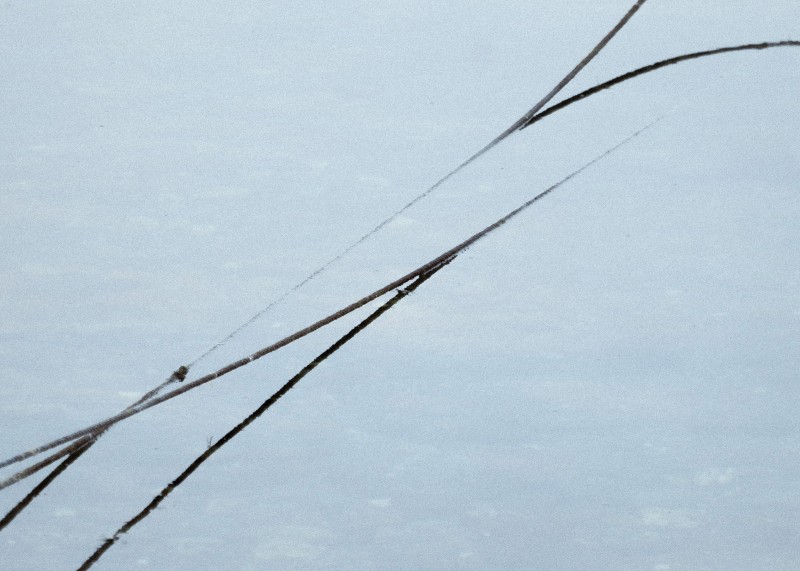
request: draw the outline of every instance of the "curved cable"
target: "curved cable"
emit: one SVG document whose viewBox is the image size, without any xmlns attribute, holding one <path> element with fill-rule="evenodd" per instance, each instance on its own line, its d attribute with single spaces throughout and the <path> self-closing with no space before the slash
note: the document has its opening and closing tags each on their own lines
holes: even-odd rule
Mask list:
<svg viewBox="0 0 800 571">
<path fill-rule="evenodd" d="M 544 118 L 570 105 L 597 93 L 634 78 L 659 69 L 682 62 L 709 56 L 739 51 L 756 50 L 761 50 L 778 47 L 800 47 L 800 41 L 792 40 L 766 42 L 733 46 L 689 53 L 662 60 L 636 69 L 594 86 L 547 108 L 532 117 L 519 127 L 519 131 L 524 129 Z"/>
</svg>

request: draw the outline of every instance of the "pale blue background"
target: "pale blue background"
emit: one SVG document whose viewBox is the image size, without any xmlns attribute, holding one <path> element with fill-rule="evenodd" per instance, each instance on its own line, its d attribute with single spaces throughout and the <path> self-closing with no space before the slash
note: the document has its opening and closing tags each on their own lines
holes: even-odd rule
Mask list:
<svg viewBox="0 0 800 571">
<path fill-rule="evenodd" d="M 193 378 L 290 333 L 433 257 L 659 116 L 661 123 L 462 256 L 317 370 L 264 417 L 210 461 L 104 558 L 96 569 L 444 569 L 795 570 L 800 564 L 800 482 L 798 406 L 800 402 L 800 143 L 800 49 L 726 55 L 663 70 L 577 104 L 506 141 L 194 369 Z M 0 17 L 0 455 L 4 458 L 115 413 L 254 314 L 496 136 L 551 88 L 622 16 L 631 2 L 336 2 L 1 2 Z M 0 536 L 2 569 L 73 569 L 198 454 L 365 313 L 361 313 L 226 378 L 130 420 L 108 434 Z M 800 38 L 800 5 L 790 1 L 663 2 L 651 0 L 568 89 L 569 94 L 630 69 L 684 52 L 749 42 Z M 27 482 L 0 494 L 3 512 L 33 485 Z"/>
</svg>

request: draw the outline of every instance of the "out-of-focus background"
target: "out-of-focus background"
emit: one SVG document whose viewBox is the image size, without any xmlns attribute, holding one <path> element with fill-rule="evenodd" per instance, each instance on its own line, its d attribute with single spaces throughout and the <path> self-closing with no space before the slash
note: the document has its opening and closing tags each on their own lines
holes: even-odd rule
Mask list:
<svg viewBox="0 0 800 571">
<path fill-rule="evenodd" d="M 461 256 L 339 352 L 204 466 L 103 558 L 96 569 L 653 569 L 795 570 L 800 564 L 798 409 L 800 402 L 800 143 L 800 49 L 785 48 L 720 56 L 665 69 L 591 98 L 511 137 L 191 369 L 191 379 L 271 343 L 434 257 L 658 117 L 660 123 Z M 0 456 L 6 457 L 116 413 L 255 314 L 490 141 L 550 90 L 623 15 L 632 2 L 333 2 L 1 2 L 0 23 Z M 231 375 L 116 426 L 0 535 L 0 567 L 11 570 L 73 569 L 193 459 L 375 305 Z M 567 95 L 639 66 L 688 51 L 769 40 L 800 39 L 800 4 L 789 2 L 720 1 L 648 3 L 568 88 Z M 30 480 L 1 492 L 0 509 L 8 510 L 33 484 Z"/>
</svg>

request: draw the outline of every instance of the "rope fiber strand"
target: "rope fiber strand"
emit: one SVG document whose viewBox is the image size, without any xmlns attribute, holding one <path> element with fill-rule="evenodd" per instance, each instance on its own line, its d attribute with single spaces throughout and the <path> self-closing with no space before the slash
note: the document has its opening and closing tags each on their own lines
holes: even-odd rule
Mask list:
<svg viewBox="0 0 800 571">
<path fill-rule="evenodd" d="M 710 56 L 740 51 L 759 50 L 781 47 L 800 47 L 800 41 L 790 40 L 739 45 L 689 53 L 676 56 L 641 67 L 594 86 L 551 106 L 532 117 L 520 127 L 521 131 L 546 117 L 572 104 L 631 79 L 657 70 L 665 67 L 683 62 Z"/>
</svg>

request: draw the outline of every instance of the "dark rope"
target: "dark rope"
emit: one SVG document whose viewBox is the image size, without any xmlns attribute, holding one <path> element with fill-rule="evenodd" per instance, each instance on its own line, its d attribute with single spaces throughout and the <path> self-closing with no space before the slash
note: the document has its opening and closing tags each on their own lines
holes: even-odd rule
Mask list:
<svg viewBox="0 0 800 571">
<path fill-rule="evenodd" d="M 689 53 L 673 57 L 650 64 L 626 73 L 590 88 L 580 93 L 551 106 L 532 117 L 518 128 L 521 130 L 564 108 L 599 92 L 636 77 L 675 64 L 704 57 L 738 51 L 755 50 L 762 50 L 777 47 L 800 47 L 800 41 L 790 40 L 747 44 Z"/>
</svg>

